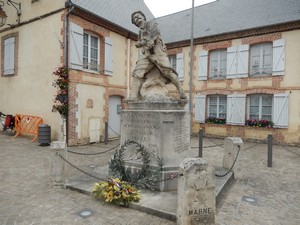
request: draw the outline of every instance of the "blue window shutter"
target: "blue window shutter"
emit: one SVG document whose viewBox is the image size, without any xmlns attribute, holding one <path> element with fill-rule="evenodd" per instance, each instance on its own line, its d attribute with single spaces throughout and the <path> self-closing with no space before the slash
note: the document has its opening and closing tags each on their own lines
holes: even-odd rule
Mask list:
<svg viewBox="0 0 300 225">
<path fill-rule="evenodd" d="M 199 96 L 195 96 L 195 121 L 201 123 L 205 123 L 205 117 L 206 96 L 202 95 L 197 95 Z"/>
<path fill-rule="evenodd" d="M 207 80 L 208 66 L 208 51 L 200 51 L 198 57 L 198 79 L 201 80 Z"/>
<path fill-rule="evenodd" d="M 105 61 L 104 73 L 108 75 L 113 75 L 113 45 L 112 38 L 108 37 L 106 37 L 105 40 L 105 57 L 104 61 Z"/>
<path fill-rule="evenodd" d="M 285 128 L 289 127 L 288 126 L 288 110 L 289 106 L 288 101 L 288 96 L 290 96 L 286 93 L 281 93 L 279 94 L 274 94 L 274 102 L 273 113 L 273 117 L 274 127 Z"/>
<path fill-rule="evenodd" d="M 249 45 L 242 45 L 238 47 L 237 65 L 237 76 L 240 77 L 246 77 L 248 76 L 249 60 Z"/>
<path fill-rule="evenodd" d="M 242 46 L 237 46 L 231 47 L 227 49 L 227 78 L 231 78 L 246 77 L 248 76 L 249 58 L 249 45 L 240 45 Z"/>
<path fill-rule="evenodd" d="M 227 124 L 238 125 L 245 125 L 245 109 L 246 95 L 240 94 L 233 94 L 227 96 L 227 115 L 226 122 Z"/>
<path fill-rule="evenodd" d="M 283 39 L 278 39 L 280 40 L 275 40 L 273 43 L 273 64 L 272 75 L 284 75 L 285 69 L 285 40 Z"/>
<path fill-rule="evenodd" d="M 235 45 L 234 47 L 229 47 L 227 50 L 227 78 L 234 78 L 236 77 L 237 69 L 237 58 L 238 52 L 237 54 L 238 49 Z"/>
<path fill-rule="evenodd" d="M 178 53 L 176 56 L 176 71 L 178 74 L 178 79 L 181 81 L 185 80 L 184 79 L 184 54 L 182 53 Z"/>
<path fill-rule="evenodd" d="M 83 68 L 83 28 L 78 25 L 71 22 L 70 23 L 70 41 L 69 39 L 70 47 L 70 68 L 75 69 L 82 70 Z"/>
<path fill-rule="evenodd" d="M 15 67 L 14 57 L 15 53 L 15 37 L 13 37 L 6 39 L 4 42 L 4 75 L 11 75 L 15 73 L 14 69 Z"/>
</svg>

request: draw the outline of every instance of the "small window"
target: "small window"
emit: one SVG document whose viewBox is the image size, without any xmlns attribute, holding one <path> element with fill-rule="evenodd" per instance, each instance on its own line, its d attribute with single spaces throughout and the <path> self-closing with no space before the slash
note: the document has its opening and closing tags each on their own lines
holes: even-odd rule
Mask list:
<svg viewBox="0 0 300 225">
<path fill-rule="evenodd" d="M 171 55 L 170 57 L 169 55 L 169 60 L 171 65 L 171 69 L 172 67 L 176 72 L 176 63 L 177 59 L 176 61 L 176 55 Z"/>
<path fill-rule="evenodd" d="M 83 68 L 88 70 L 99 71 L 99 38 L 93 35 L 86 33 L 84 33 L 83 40 Z"/>
<path fill-rule="evenodd" d="M 208 101 L 208 117 L 215 118 L 217 118 L 226 119 L 227 103 L 227 97 L 225 96 L 209 96 Z"/>
<path fill-rule="evenodd" d="M 248 97 L 248 105 L 249 119 L 256 120 L 266 120 L 271 121 L 272 119 L 273 99 L 272 95 L 252 95 Z"/>
<path fill-rule="evenodd" d="M 12 34 L 10 34 L 3 37 L 2 38 L 2 44 L 3 48 L 2 49 L 2 56 L 1 60 L 3 67 L 2 65 L 2 70 L 1 72 L 2 76 L 8 76 L 17 75 L 17 68 L 16 61 L 17 63 L 17 58 L 16 58 L 18 54 L 17 51 L 18 51 L 17 44 L 16 44 L 18 41 L 18 34 L 16 33 Z"/>
<path fill-rule="evenodd" d="M 259 75 L 271 75 L 272 73 L 273 53 L 273 47 L 272 49 L 273 44 L 271 42 L 269 43 L 263 43 L 252 45 L 250 48 L 250 73 L 252 76 Z"/>
<path fill-rule="evenodd" d="M 215 50 L 210 52 L 210 60 L 209 77 L 212 79 L 223 79 L 226 77 L 227 63 L 227 51 L 226 49 L 222 49 L 220 50 Z"/>
</svg>

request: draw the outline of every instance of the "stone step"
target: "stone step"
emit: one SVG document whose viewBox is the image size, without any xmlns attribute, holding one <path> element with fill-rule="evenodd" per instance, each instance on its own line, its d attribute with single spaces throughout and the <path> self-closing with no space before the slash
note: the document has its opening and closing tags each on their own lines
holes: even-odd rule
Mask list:
<svg viewBox="0 0 300 225">
<path fill-rule="evenodd" d="M 177 191 L 158 192 L 154 192 L 146 190 L 141 190 L 141 200 L 137 203 L 130 203 L 129 206 L 130 208 L 161 217 L 169 220 L 176 221 L 177 199 Z M 99 181 L 86 175 L 82 174 L 82 175 L 69 178 L 65 183 L 65 187 L 69 189 L 73 190 L 90 195 L 92 191 L 94 184 Z M 234 177 L 232 172 L 229 172 L 226 176 L 222 177 L 215 177 L 215 188 L 216 204 L 218 204 L 222 197 L 233 181 Z M 215 174 L 221 175 L 226 174 L 227 170 L 220 168 L 215 168 Z M 106 171 L 106 167 L 103 167 L 103 169 L 99 169 L 99 171 Z M 104 177 L 104 174 L 99 174 L 98 177 Z"/>
</svg>

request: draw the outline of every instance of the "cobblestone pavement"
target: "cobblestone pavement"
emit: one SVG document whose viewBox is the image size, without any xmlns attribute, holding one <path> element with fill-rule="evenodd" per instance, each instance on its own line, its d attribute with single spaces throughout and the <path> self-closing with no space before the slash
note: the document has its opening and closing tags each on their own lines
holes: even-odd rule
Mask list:
<svg viewBox="0 0 300 225">
<path fill-rule="evenodd" d="M 116 225 L 144 225 L 177 224 L 171 221 L 130 209 L 118 207 L 95 200 L 84 194 L 61 188 L 52 186 L 50 182 L 49 165 L 50 151 L 49 147 L 42 147 L 35 143 L 30 143 L 30 139 L 22 137 L 14 139 L 0 133 L 0 225 L 75 225 L 79 224 Z M 216 224 L 221 225 L 300 225 L 300 147 L 273 145 L 273 167 L 267 167 L 267 144 L 250 143 L 246 142 L 244 146 L 244 150 L 240 153 L 238 165 L 239 172 L 235 182 L 226 193 L 217 208 Z M 106 164 L 114 150 L 98 155 L 86 156 L 71 154 L 67 158 L 73 163 L 88 172 L 97 166 Z M 203 158 L 215 166 L 221 166 L 223 154 L 223 140 L 204 138 Z M 117 145 L 119 141 L 112 141 L 108 145 L 100 144 L 70 148 L 68 149 L 76 152 L 93 153 L 103 152 Z M 67 177 L 81 173 L 68 165 L 67 170 Z M 197 143 L 197 138 L 192 138 L 191 147 L 196 156 L 198 150 Z M 83 218 L 79 213 L 87 208 L 93 212 L 89 217 Z"/>
</svg>

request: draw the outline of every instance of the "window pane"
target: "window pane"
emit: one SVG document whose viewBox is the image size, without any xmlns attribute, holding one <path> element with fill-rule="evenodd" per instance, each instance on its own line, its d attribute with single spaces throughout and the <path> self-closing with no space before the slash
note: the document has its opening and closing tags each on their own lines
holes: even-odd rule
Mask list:
<svg viewBox="0 0 300 225">
<path fill-rule="evenodd" d="M 90 69 L 96 71 L 98 70 L 97 61 L 98 60 L 91 60 L 90 65 Z"/>
<path fill-rule="evenodd" d="M 95 49 L 91 48 L 91 59 L 97 60 L 98 56 L 98 52 L 97 49 Z"/>
<path fill-rule="evenodd" d="M 86 33 L 84 33 L 83 42 L 83 68 L 97 71 L 98 69 L 98 61 L 99 43 L 99 39 L 96 37 Z"/>
<path fill-rule="evenodd" d="M 262 66 L 263 68 L 262 73 L 267 74 L 271 74 L 272 72 L 272 60 L 273 54 L 272 43 L 265 43 L 267 44 L 263 45 L 263 66 Z"/>
<path fill-rule="evenodd" d="M 250 51 L 250 57 L 251 63 L 250 61 L 251 73 L 252 75 L 256 75 L 261 74 L 261 75 L 266 74 L 271 74 L 272 72 L 272 58 L 273 56 L 272 43 L 270 42 L 266 43 L 262 43 L 254 45 L 251 46 Z"/>
<path fill-rule="evenodd" d="M 210 52 L 210 72 L 209 77 L 214 78 L 218 78 L 227 76 L 226 75 L 227 57 L 227 51 L 224 49 L 220 49 L 222 50 L 215 50 Z"/>
<path fill-rule="evenodd" d="M 173 56 L 169 56 L 169 60 L 172 68 L 175 70 L 176 70 L 176 55 L 171 55 Z"/>
<path fill-rule="evenodd" d="M 91 36 L 91 46 L 92 48 L 96 48 L 97 50 L 98 46 L 98 38 L 97 38 L 93 36 Z"/>
<path fill-rule="evenodd" d="M 217 97 L 210 97 L 209 100 L 210 105 L 217 105 Z"/>
<path fill-rule="evenodd" d="M 251 96 L 250 99 L 250 106 L 259 106 L 259 97 L 257 96 Z"/>
<path fill-rule="evenodd" d="M 266 106 L 271 106 L 272 104 L 272 96 L 262 96 L 262 105 L 264 106 L 268 105 Z"/>
<path fill-rule="evenodd" d="M 83 60 L 83 67 L 84 69 L 88 69 L 88 58 L 84 57 Z"/>
<path fill-rule="evenodd" d="M 83 40 L 83 44 L 87 46 L 88 46 L 88 34 L 84 33 Z"/>
<path fill-rule="evenodd" d="M 87 59 L 88 55 L 88 46 L 83 46 L 83 57 L 86 57 Z"/>
<path fill-rule="evenodd" d="M 272 107 L 270 106 L 263 106 L 262 109 L 262 115 L 271 115 L 272 111 Z"/>
</svg>

